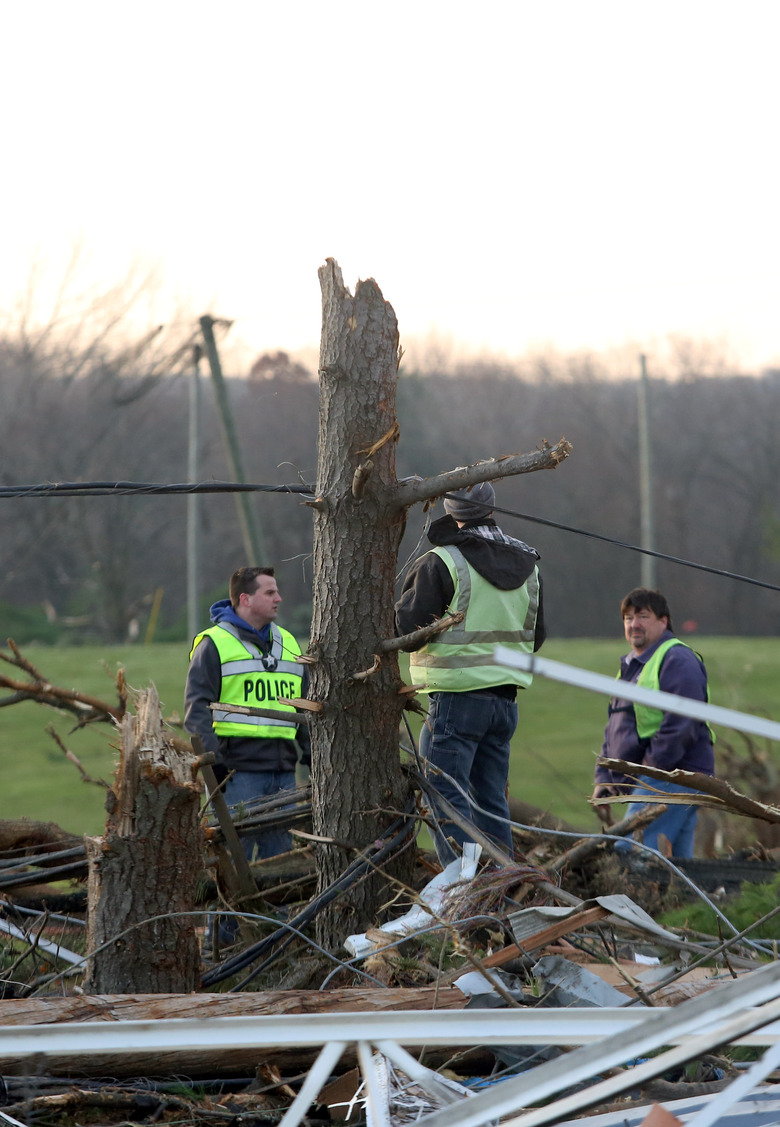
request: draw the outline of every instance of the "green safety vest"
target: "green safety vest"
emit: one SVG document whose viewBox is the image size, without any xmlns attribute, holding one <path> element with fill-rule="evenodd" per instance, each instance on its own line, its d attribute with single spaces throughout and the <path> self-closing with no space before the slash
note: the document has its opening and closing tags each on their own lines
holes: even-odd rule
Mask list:
<svg viewBox="0 0 780 1127">
<path fill-rule="evenodd" d="M 532 673 L 495 664 L 494 649 L 496 643 L 526 653 L 533 653 L 539 601 L 539 575 L 536 567 L 521 588 L 508 591 L 499 590 L 471 568 L 459 548 L 452 547 L 432 549 L 447 565 L 454 584 L 454 594 L 445 614 L 464 612 L 463 622 L 446 630 L 410 656 L 410 670 L 414 681 L 425 680 L 424 692 L 472 691 L 508 684 L 529 687 L 532 681 Z"/>
<path fill-rule="evenodd" d="M 204 637 L 210 637 L 216 646 L 220 657 L 222 681 L 220 703 L 275 709 L 295 715 L 295 708 L 278 702 L 280 698 L 294 699 L 302 695 L 301 665 L 298 661 L 301 652 L 298 643 L 290 633 L 275 624 L 271 623 L 271 648 L 265 656 L 254 643 L 240 639 L 236 626 L 224 623 L 201 632 L 194 640 L 190 656 Z M 221 737 L 277 738 L 294 739 L 297 731 L 296 721 L 246 715 L 226 709 L 212 712 L 214 732 Z"/>
<path fill-rule="evenodd" d="M 667 652 L 674 645 L 686 645 L 677 638 L 671 638 L 659 646 L 643 666 L 636 683 L 644 688 L 659 690 L 660 686 L 660 671 L 663 660 Z M 634 709 L 638 736 L 642 739 L 648 739 L 657 733 L 660 728 L 664 715 L 662 710 L 635 702 Z M 709 702 L 709 688 L 707 688 L 707 699 Z M 697 653 L 697 658 L 701 661 Z"/>
</svg>

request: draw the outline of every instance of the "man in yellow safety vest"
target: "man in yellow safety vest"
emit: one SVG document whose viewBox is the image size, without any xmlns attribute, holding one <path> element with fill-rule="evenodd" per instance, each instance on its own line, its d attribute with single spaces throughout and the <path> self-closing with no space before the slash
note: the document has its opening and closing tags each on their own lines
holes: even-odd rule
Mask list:
<svg viewBox="0 0 780 1127">
<path fill-rule="evenodd" d="M 305 762 L 309 751 L 308 731 L 297 728 L 294 708 L 280 701 L 303 696 L 303 665 L 299 664 L 300 648 L 292 634 L 277 625 L 276 618 L 281 598 L 272 567 L 242 567 L 230 577 L 229 598 L 218 601 L 210 608 L 212 626 L 198 634 L 193 641 L 185 693 L 185 727 L 189 733 L 199 736 L 206 751 L 215 753 L 220 774 L 229 776 L 225 785 L 225 799 L 232 805 L 293 788 L 299 748 Z M 292 849 L 292 838 L 287 830 L 272 830 L 243 839 L 248 856 L 268 857 Z M 264 707 L 290 716 L 271 718 L 254 716 L 231 710 L 231 705 Z M 226 707 L 212 713 L 209 704 L 221 701 Z"/>
<path fill-rule="evenodd" d="M 518 723 L 517 693 L 531 684 L 531 673 L 495 664 L 493 654 L 497 642 L 527 654 L 540 648 L 545 636 L 537 550 L 504 533 L 492 517 L 495 495 L 492 484 L 485 482 L 446 495 L 444 503 L 446 515 L 432 524 L 427 536 L 433 547 L 412 564 L 396 607 L 396 632 L 403 636 L 451 613 L 463 612 L 465 620 L 441 633 L 410 655 L 411 678 L 429 694 L 429 709 L 420 737 L 420 750 L 431 783 L 462 817 L 460 823 L 440 816 L 442 831 L 434 836 L 437 852 L 442 865 L 456 857 L 449 840 L 459 847 L 471 840 L 461 821 L 473 824 L 513 857 L 507 794 L 510 742 Z"/>
<path fill-rule="evenodd" d="M 668 601 L 659 591 L 637 587 L 622 600 L 621 609 L 624 631 L 632 651 L 621 659 L 620 680 L 701 701 L 708 701 L 707 673 L 701 657 L 674 635 Z M 601 755 L 668 771 L 677 769 L 714 775 L 714 756 L 712 734 L 706 722 L 630 702 L 617 694 L 610 703 Z M 692 858 L 697 811 L 694 805 L 669 804 L 667 811 L 643 829 L 643 843 L 657 849 L 660 834 L 670 842 L 673 857 Z M 674 793 L 691 791 L 676 784 L 640 775 L 637 781 L 597 763 L 593 799 L 608 795 Z M 611 823 L 610 806 L 595 806 L 600 819 L 607 824 Z M 629 815 L 646 808 L 642 802 L 628 805 Z M 615 846 L 621 852 L 632 848 L 627 841 Z"/>
</svg>

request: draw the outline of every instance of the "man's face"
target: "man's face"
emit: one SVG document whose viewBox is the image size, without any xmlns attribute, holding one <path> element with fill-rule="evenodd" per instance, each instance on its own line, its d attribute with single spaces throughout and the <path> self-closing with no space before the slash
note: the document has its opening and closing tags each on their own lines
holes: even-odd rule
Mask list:
<svg viewBox="0 0 780 1127">
<path fill-rule="evenodd" d="M 631 607 L 627 607 L 623 617 L 625 636 L 635 654 L 640 654 L 657 642 L 667 628 L 668 618 L 664 616 L 660 618 L 649 608 L 638 609 Z"/>
<path fill-rule="evenodd" d="M 240 597 L 239 610 L 240 615 L 252 626 L 256 629 L 260 629 L 276 619 L 278 609 L 281 599 L 275 578 L 271 576 L 259 575 L 257 581 L 255 590 L 251 594 L 242 593 Z"/>
</svg>

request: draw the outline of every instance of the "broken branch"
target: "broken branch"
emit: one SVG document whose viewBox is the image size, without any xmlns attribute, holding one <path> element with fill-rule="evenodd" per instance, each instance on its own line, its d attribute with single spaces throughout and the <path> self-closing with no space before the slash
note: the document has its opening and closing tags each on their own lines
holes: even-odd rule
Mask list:
<svg viewBox="0 0 780 1127">
<path fill-rule="evenodd" d="M 366 681 L 380 670 L 381 666 L 381 660 L 378 654 L 374 654 L 374 661 L 373 666 L 369 669 L 351 675 L 353 680 L 362 682 Z"/>
<path fill-rule="evenodd" d="M 601 835 L 596 834 L 588 837 L 578 842 L 567 851 L 560 855 L 549 867 L 550 871 L 557 874 L 561 872 L 570 865 L 581 861 L 604 845 L 605 841 Z M 622 820 L 604 831 L 611 836 L 628 836 L 636 830 L 643 828 L 665 811 L 665 805 L 651 805 L 635 814 Z"/>
<path fill-rule="evenodd" d="M 675 795 L 659 791 L 658 796 L 631 795 L 614 798 L 607 797 L 597 800 L 593 805 L 615 801 L 645 802 L 661 800 L 665 803 L 687 804 L 719 809 L 746 817 L 756 818 L 775 824 L 780 823 L 780 808 L 754 800 L 735 790 L 724 780 L 694 772 L 678 769 L 667 771 L 641 764 L 633 764 L 614 759 L 602 758 L 598 762 L 612 770 L 631 776 L 643 775 L 700 791 L 700 794 L 683 793 Z"/>
<path fill-rule="evenodd" d="M 449 628 L 462 622 L 465 616 L 461 611 L 437 620 L 408 634 L 394 638 L 381 640 L 377 647 L 380 653 L 387 653 L 397 651 L 412 651 L 417 649 L 433 637 Z"/>
<path fill-rule="evenodd" d="M 47 681 L 36 667 L 23 656 L 11 638 L 7 640 L 14 657 L 0 651 L 0 658 L 26 673 L 31 681 L 25 682 L 0 674 L 0 686 L 12 690 L 13 696 L 3 700 L 0 705 L 6 705 L 24 700 L 32 700 L 74 713 L 78 717 L 79 727 L 94 720 L 112 722 L 121 720 L 124 714 L 126 701 L 123 696 L 123 675 L 121 669 L 119 674 L 122 684 L 118 683 L 120 701 L 118 707 L 112 707 L 98 699 L 83 693 L 54 686 Z"/>
<path fill-rule="evenodd" d="M 396 496 L 397 508 L 407 508 L 420 501 L 430 500 L 452 491 L 483 482 L 543 469 L 554 469 L 571 454 L 572 446 L 567 440 L 562 436 L 553 447 L 544 439 L 541 448 L 529 454 L 515 454 L 479 462 L 467 467 L 461 467 L 436 476 L 420 480 L 408 479 L 398 484 Z"/>
<path fill-rule="evenodd" d="M 79 772 L 83 782 L 90 783 L 102 787 L 107 790 L 111 789 L 109 784 L 105 780 L 92 778 L 86 771 L 78 758 L 73 752 L 68 749 L 59 735 L 52 725 L 48 725 L 45 730 L 51 737 L 69 761 L 73 763 Z"/>
<path fill-rule="evenodd" d="M 364 492 L 368 480 L 373 470 L 374 466 L 373 462 L 370 458 L 358 466 L 354 472 L 352 486 L 352 495 L 355 500 L 360 500 Z"/>
<path fill-rule="evenodd" d="M 274 719 L 291 720 L 290 713 L 286 711 L 245 706 L 220 702 L 211 702 L 208 707 L 213 711 L 221 710 L 248 715 Z M 296 711 L 295 724 L 310 724 L 312 719 L 311 711 Z M 313 705 L 318 702 L 308 702 Z"/>
</svg>

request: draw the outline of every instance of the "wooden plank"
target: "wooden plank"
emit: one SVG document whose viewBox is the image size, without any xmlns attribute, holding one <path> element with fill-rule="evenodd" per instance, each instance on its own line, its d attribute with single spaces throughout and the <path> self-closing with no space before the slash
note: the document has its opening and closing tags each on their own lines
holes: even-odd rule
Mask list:
<svg viewBox="0 0 780 1127">
<path fill-rule="evenodd" d="M 573 914 L 523 939 L 522 945 L 512 944 L 492 954 L 481 960 L 483 965 L 488 968 L 502 965 L 508 961 L 543 947 L 563 936 L 604 918 L 611 913 L 601 905 Z"/>
<path fill-rule="evenodd" d="M 329 990 L 304 990 L 262 991 L 242 993 L 139 994 L 85 995 L 63 997 L 0 999 L 0 1025 L 23 1025 L 67 1022 L 132 1020 L 306 1013 L 459 1009 L 465 1006 L 467 999 L 457 988 L 432 986 L 412 988 L 340 988 Z"/>
</svg>

